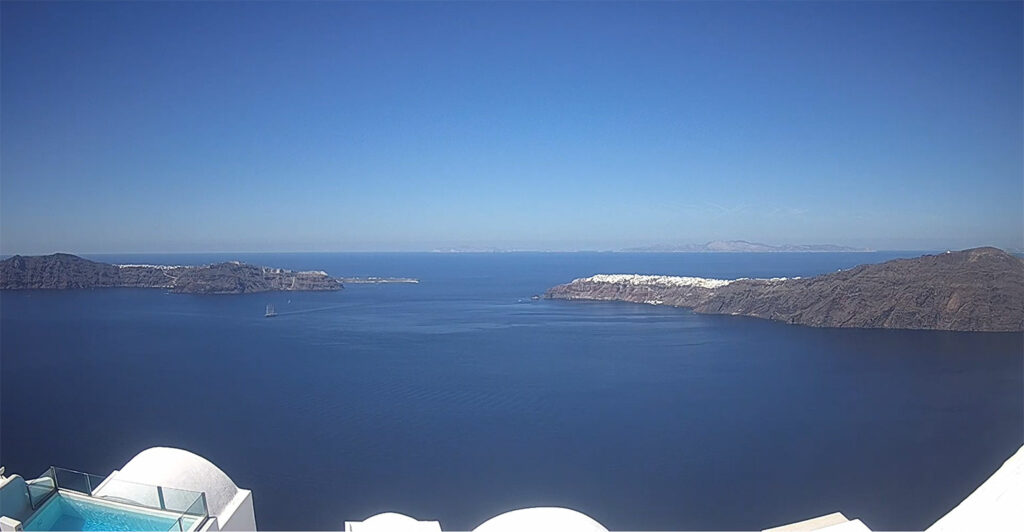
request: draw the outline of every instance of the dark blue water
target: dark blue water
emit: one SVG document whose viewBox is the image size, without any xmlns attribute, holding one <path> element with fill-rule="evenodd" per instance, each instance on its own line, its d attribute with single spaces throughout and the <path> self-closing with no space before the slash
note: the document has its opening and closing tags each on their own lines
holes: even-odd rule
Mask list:
<svg viewBox="0 0 1024 532">
<path fill-rule="evenodd" d="M 352 285 L 337 293 L 286 293 L 227 296 L 171 295 L 158 290 L 117 290 L 4 292 L 0 298 L 2 374 L 1 451 L 7 470 L 32 475 L 53 464 L 104 475 L 147 446 L 183 447 L 207 457 L 254 494 L 258 525 L 266 529 L 341 529 L 343 522 L 390 510 L 441 521 L 445 529 L 470 529 L 502 511 L 540 504 L 580 509 L 612 529 L 757 529 L 840 510 L 876 529 L 922 529 L 957 504 L 1024 442 L 1022 335 L 907 331 L 814 329 L 739 317 L 697 315 L 684 310 L 631 304 L 530 301 L 529 297 L 554 284 L 594 273 L 636 272 L 720 277 L 810 275 L 890 258 L 892 254 L 574 254 L 325 254 L 98 257 L 121 262 L 199 263 L 228 258 L 290 268 L 323 269 L 334 275 L 418 276 L 420 285 Z M 262 317 L 267 303 L 275 303 L 279 318 Z"/>
</svg>

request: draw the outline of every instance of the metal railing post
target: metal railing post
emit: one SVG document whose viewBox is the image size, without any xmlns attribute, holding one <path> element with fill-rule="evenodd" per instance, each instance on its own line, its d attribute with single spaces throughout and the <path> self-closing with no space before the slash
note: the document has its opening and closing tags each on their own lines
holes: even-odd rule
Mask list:
<svg viewBox="0 0 1024 532">
<path fill-rule="evenodd" d="M 158 499 L 159 499 L 160 507 L 161 511 L 166 509 L 165 504 L 163 491 L 162 486 L 157 486 Z"/>
</svg>

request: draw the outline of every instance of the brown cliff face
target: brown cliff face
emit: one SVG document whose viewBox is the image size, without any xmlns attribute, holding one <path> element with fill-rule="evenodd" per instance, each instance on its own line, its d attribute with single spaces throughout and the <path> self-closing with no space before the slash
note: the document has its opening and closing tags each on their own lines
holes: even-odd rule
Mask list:
<svg viewBox="0 0 1024 532">
<path fill-rule="evenodd" d="M 39 288 L 68 289 L 119 286 L 120 280 L 119 268 L 113 265 L 90 261 L 74 255 L 60 253 L 47 256 L 16 256 L 0 261 L 0 289 L 26 289 Z"/>
<path fill-rule="evenodd" d="M 168 267 L 142 266 L 122 267 L 92 261 L 68 254 L 29 257 L 15 256 L 0 262 L 0 289 L 59 289 L 124 287 L 168 289 L 175 293 L 228 294 L 274 291 L 317 291 L 342 289 L 342 282 L 319 272 L 296 272 L 232 262 L 201 266 L 180 266 Z"/>
<path fill-rule="evenodd" d="M 659 288 L 647 287 L 640 299 L 632 296 L 639 291 L 638 287 L 614 289 L 606 286 L 594 286 L 592 294 L 585 285 L 561 285 L 550 290 L 545 297 L 560 299 L 611 299 L 639 302 L 660 301 L 666 304 L 692 308 L 698 313 L 743 315 L 819 327 L 847 327 L 950 330 L 955 331 L 1024 331 L 1024 261 L 995 248 L 978 248 L 968 250 L 860 266 L 851 269 L 804 279 L 768 280 L 740 280 L 710 290 L 703 298 L 676 298 L 669 292 L 662 294 Z M 607 297 L 617 293 L 623 297 Z"/>
</svg>

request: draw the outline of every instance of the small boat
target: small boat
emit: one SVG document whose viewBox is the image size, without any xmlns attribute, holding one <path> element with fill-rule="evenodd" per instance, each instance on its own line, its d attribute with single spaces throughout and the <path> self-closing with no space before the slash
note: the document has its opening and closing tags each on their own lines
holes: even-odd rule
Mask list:
<svg viewBox="0 0 1024 532">
<path fill-rule="evenodd" d="M 277 316 L 277 314 L 272 304 L 268 304 L 266 308 L 265 318 L 266 317 L 273 317 Z"/>
</svg>

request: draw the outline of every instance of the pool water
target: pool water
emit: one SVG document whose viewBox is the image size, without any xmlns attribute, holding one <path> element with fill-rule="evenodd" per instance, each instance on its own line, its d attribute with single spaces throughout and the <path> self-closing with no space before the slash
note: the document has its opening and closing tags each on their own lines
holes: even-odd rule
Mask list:
<svg viewBox="0 0 1024 532">
<path fill-rule="evenodd" d="M 158 531 L 179 530 L 176 516 L 166 512 L 150 511 L 116 503 L 103 502 L 82 497 L 70 496 L 64 493 L 57 493 L 23 525 L 26 531 Z M 183 517 L 181 527 L 187 531 L 198 519 L 194 517 Z"/>
</svg>

